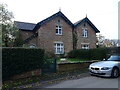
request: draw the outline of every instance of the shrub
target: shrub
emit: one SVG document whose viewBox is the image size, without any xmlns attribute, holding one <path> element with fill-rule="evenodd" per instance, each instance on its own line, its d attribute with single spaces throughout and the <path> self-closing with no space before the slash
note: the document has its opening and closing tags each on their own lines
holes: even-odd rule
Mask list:
<svg viewBox="0 0 120 90">
<path fill-rule="evenodd" d="M 106 48 L 98 48 L 96 49 L 91 49 L 89 50 L 90 54 L 90 59 L 93 60 L 101 60 L 107 57 L 108 51 L 108 49 Z"/>
<path fill-rule="evenodd" d="M 106 48 L 100 48 L 98 49 L 81 49 L 73 50 L 68 53 L 68 58 L 76 58 L 88 60 L 92 60 L 92 59 L 96 60 L 100 60 L 104 58 L 106 58 L 108 51 Z"/>
<path fill-rule="evenodd" d="M 35 49 L 31 48 L 33 49 L 27 48 L 3 48 L 2 51 L 2 72 L 3 80 L 6 79 L 7 79 L 14 75 L 22 73 L 28 71 L 39 68 L 41 68 L 44 62 L 45 62 L 44 57 L 44 50 L 40 49 L 37 49 L 33 48 Z"/>
</svg>

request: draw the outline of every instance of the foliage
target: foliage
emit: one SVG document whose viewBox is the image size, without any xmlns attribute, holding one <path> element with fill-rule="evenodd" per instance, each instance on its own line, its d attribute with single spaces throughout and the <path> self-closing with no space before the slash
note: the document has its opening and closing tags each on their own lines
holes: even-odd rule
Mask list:
<svg viewBox="0 0 120 90">
<path fill-rule="evenodd" d="M 1 17 L 0 18 L 0 23 L 6 24 L 12 21 L 11 19 L 14 18 L 13 13 L 7 10 L 9 9 L 6 9 L 7 5 L 5 4 L 0 4 L 0 16 L 3 16 Z"/>
<path fill-rule="evenodd" d="M 12 12 L 8 11 L 7 6 L 7 5 L 0 4 L 0 17 L 1 15 L 0 20 L 0 27 L 2 27 L 1 30 L 2 28 L 2 33 L 0 33 L 1 34 L 0 37 L 2 37 L 2 43 L 1 41 L 2 45 L 2 46 L 6 47 L 10 47 L 17 46 L 19 45 L 16 45 L 16 39 L 18 43 L 19 39 L 20 41 L 20 47 L 21 45 L 21 41 L 23 40 L 20 40 L 20 36 L 18 39 L 19 34 L 18 36 L 18 30 L 15 26 L 13 21 L 12 23 L 12 20 L 14 17 Z"/>
<path fill-rule="evenodd" d="M 14 47 L 23 47 L 23 43 L 24 43 L 22 38 L 20 37 L 22 37 L 20 32 L 19 31 L 18 29 L 16 32 L 16 37 L 14 41 Z"/>
<path fill-rule="evenodd" d="M 83 59 L 88 60 L 86 59 L 91 60 L 102 60 L 102 59 L 107 57 L 108 51 L 108 49 L 104 48 L 99 48 L 95 49 L 81 49 L 73 50 L 68 53 L 68 58 L 76 58 Z"/>
<path fill-rule="evenodd" d="M 77 32 L 75 30 L 73 33 L 73 49 L 76 49 L 77 47 L 77 40 L 78 42 Z"/>
<path fill-rule="evenodd" d="M 105 37 L 103 35 L 99 34 L 98 36 L 97 34 L 97 39 L 98 41 L 97 40 L 98 47 L 106 47 L 104 45 Z"/>
<path fill-rule="evenodd" d="M 34 69 L 41 68 L 45 61 L 44 56 L 44 50 L 40 49 L 35 49 L 37 48 L 32 49 L 28 48 L 3 48 L 2 52 L 3 50 L 2 57 L 3 57 L 2 60 L 2 73 L 3 79 L 7 79 L 14 75 L 27 71 L 33 70 Z"/>
</svg>

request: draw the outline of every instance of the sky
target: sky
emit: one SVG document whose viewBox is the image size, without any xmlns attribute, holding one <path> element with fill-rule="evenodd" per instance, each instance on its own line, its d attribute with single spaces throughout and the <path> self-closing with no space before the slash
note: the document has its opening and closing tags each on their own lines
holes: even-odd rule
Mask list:
<svg viewBox="0 0 120 90">
<path fill-rule="evenodd" d="M 14 16 L 14 20 L 17 21 L 28 22 L 33 23 L 37 23 L 52 15 L 56 13 L 61 9 L 61 12 L 73 23 L 74 23 L 82 19 L 87 16 L 98 29 L 99 31 L 100 29 L 100 34 L 102 34 L 107 39 L 118 39 L 118 3 L 120 0 L 2 0 L 0 3 L 7 4 L 8 6 L 7 8 L 8 10 L 13 12 Z"/>
</svg>

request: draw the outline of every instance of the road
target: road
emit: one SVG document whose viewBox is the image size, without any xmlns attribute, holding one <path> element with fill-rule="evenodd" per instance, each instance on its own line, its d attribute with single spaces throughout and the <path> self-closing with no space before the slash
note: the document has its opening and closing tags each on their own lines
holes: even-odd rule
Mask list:
<svg viewBox="0 0 120 90">
<path fill-rule="evenodd" d="M 51 84 L 48 86 L 42 87 L 45 88 L 118 88 L 118 78 L 104 78 L 93 76 L 86 76 L 88 77 L 83 77 L 79 79 L 69 80 L 64 81 L 56 83 L 57 84 Z"/>
</svg>

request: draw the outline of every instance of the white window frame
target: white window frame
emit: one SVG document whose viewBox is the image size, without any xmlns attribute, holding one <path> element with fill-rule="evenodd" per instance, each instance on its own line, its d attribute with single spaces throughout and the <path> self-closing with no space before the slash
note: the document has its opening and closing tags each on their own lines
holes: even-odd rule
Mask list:
<svg viewBox="0 0 120 90">
<path fill-rule="evenodd" d="M 59 41 L 55 42 L 54 42 L 55 54 L 63 54 L 64 52 L 64 46 L 63 42 L 57 42 Z"/>
<path fill-rule="evenodd" d="M 89 43 L 82 43 L 81 46 L 82 49 L 89 49 Z M 85 46 L 85 47 L 84 48 L 84 46 Z"/>
<path fill-rule="evenodd" d="M 62 35 L 62 25 L 56 25 L 56 32 L 57 30 L 56 35 Z"/>
<path fill-rule="evenodd" d="M 88 32 L 87 28 L 82 28 L 82 36 L 84 37 L 88 37 Z"/>
<path fill-rule="evenodd" d="M 36 48 L 36 45 L 34 44 L 29 44 L 29 48 Z"/>
</svg>

